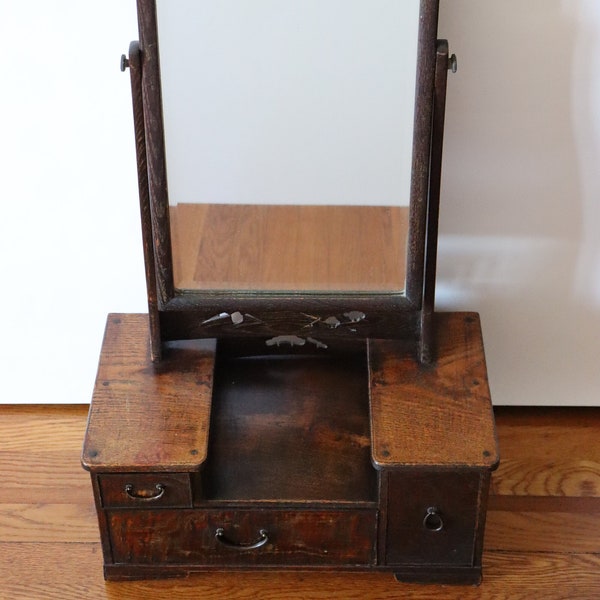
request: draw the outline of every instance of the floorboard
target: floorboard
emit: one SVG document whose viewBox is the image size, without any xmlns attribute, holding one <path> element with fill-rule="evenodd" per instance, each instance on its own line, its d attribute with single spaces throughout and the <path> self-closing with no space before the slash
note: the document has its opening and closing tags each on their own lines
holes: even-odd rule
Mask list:
<svg viewBox="0 0 600 600">
<path fill-rule="evenodd" d="M 234 572 L 201 574 L 182 580 L 106 583 L 102 576 L 102 559 L 89 477 L 80 467 L 80 455 L 88 406 L 4 406 L 0 408 L 0 600 L 62 599 L 218 599 L 345 599 L 504 599 L 600 599 L 600 409 L 532 409 L 504 408 L 496 410 L 502 464 L 494 475 L 484 554 L 484 581 L 480 587 L 427 586 L 399 584 L 387 573 L 273 572 Z"/>
</svg>

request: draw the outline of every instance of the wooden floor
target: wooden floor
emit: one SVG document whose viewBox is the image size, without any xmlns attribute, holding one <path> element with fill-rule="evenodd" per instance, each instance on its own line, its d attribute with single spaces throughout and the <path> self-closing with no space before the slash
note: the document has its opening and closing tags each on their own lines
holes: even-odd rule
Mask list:
<svg viewBox="0 0 600 600">
<path fill-rule="evenodd" d="M 0 599 L 147 599 L 280 599 L 412 599 L 595 599 L 600 598 L 600 409 L 497 409 L 497 420 L 502 462 L 494 477 L 484 555 L 484 582 L 479 588 L 407 585 L 396 583 L 390 574 L 288 573 L 219 573 L 198 575 L 185 580 L 105 583 L 102 577 L 102 561 L 90 483 L 79 462 L 88 407 L 0 406 Z"/>
<path fill-rule="evenodd" d="M 184 204 L 169 207 L 175 288 L 187 290 L 212 289 L 244 290 L 345 291 L 378 291 L 399 292 L 404 290 L 409 207 L 363 206 Z"/>
</svg>

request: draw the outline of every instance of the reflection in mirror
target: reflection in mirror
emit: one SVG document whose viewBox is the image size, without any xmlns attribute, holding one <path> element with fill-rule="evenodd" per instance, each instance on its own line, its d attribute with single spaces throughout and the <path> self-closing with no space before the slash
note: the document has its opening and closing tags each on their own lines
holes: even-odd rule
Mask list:
<svg viewBox="0 0 600 600">
<path fill-rule="evenodd" d="M 412 158 L 419 0 L 157 0 L 157 15 L 175 288 L 186 290 L 222 290 L 399 292 L 404 289 Z"/>
</svg>

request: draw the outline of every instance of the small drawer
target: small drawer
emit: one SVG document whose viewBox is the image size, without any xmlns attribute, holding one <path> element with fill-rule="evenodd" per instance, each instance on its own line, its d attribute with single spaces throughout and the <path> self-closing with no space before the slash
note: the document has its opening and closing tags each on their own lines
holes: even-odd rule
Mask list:
<svg viewBox="0 0 600 600">
<path fill-rule="evenodd" d="M 108 520 L 115 563 L 144 564 L 181 564 L 203 566 L 285 565 L 371 565 L 375 563 L 375 546 L 377 514 L 375 510 L 258 510 L 195 510 L 170 511 L 111 511 Z"/>
<path fill-rule="evenodd" d="M 388 488 L 388 517 L 386 541 L 386 564 L 444 564 L 456 566 L 469 566 L 473 564 L 478 521 L 481 508 L 481 496 L 482 476 L 478 471 L 448 472 L 435 471 L 425 472 L 398 471 L 390 474 Z"/>
<path fill-rule="evenodd" d="M 135 473 L 131 474 L 105 474 L 98 477 L 101 496 L 103 506 L 107 508 L 119 508 L 188 507 L 192 507 L 192 497 L 190 477 L 189 473 Z"/>
</svg>

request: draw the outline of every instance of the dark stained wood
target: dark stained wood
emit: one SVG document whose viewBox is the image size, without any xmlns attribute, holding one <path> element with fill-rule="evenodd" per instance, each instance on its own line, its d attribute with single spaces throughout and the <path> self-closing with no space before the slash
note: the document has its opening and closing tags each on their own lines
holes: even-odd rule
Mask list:
<svg viewBox="0 0 600 600">
<path fill-rule="evenodd" d="M 478 471 L 430 472 L 409 470 L 389 473 L 389 497 L 386 552 L 386 559 L 389 564 L 416 564 L 435 565 L 444 564 L 471 567 L 474 562 L 476 523 L 479 513 L 480 496 L 488 491 L 482 489 L 482 476 Z M 429 528 L 423 526 L 429 508 L 436 509 Z"/>
<path fill-rule="evenodd" d="M 160 329 L 161 341 L 206 337 L 206 330 L 198 324 L 222 312 L 256 313 L 258 309 L 262 323 L 272 323 L 286 334 L 292 334 L 299 314 L 339 315 L 349 310 L 361 310 L 368 315 L 367 327 L 357 327 L 355 336 L 404 339 L 416 346 L 420 333 L 420 313 L 422 302 L 427 205 L 431 170 L 430 156 L 438 9 L 438 0 L 421 0 L 418 45 L 417 81 L 410 202 L 405 293 L 397 294 L 372 292 L 363 298 L 357 297 L 356 291 L 341 290 L 334 294 L 321 291 L 317 293 L 299 292 L 284 294 L 266 291 L 232 291 L 227 294 L 206 289 L 193 294 L 175 290 L 165 155 L 157 26 L 155 0 L 138 0 L 138 13 L 142 58 L 142 92 L 148 174 L 148 185 L 152 217 L 151 230 L 147 222 L 144 226 L 154 242 L 154 263 L 148 267 L 157 273 L 156 287 L 160 320 L 154 331 Z M 237 336 L 267 336 L 265 325 L 239 329 Z M 225 328 L 218 336 L 229 335 Z M 400 263 L 404 252 L 397 257 Z"/>
<path fill-rule="evenodd" d="M 216 377 L 208 459 L 204 473 L 206 499 L 213 501 L 270 501 L 374 503 L 376 499 L 376 478 L 370 460 L 369 411 L 366 364 L 364 351 L 340 356 L 323 354 L 291 357 L 273 356 L 229 359 L 220 353 Z"/>
<path fill-rule="evenodd" d="M 403 294 L 392 294 L 381 296 L 357 293 L 341 303 L 337 295 L 307 294 L 303 295 L 287 294 L 242 293 L 233 291 L 229 293 L 185 293 L 185 301 L 180 297 L 174 299 L 165 310 L 160 313 L 162 339 L 169 340 L 215 337 L 222 338 L 229 337 L 240 338 L 244 336 L 263 337 L 286 335 L 308 336 L 331 341 L 364 339 L 369 337 L 403 339 L 414 349 L 418 338 L 418 314 L 413 306 Z M 350 322 L 344 314 L 358 311 L 366 316 L 358 322 Z M 245 318 L 242 323 L 234 323 L 230 316 L 238 312 Z M 341 326 L 331 327 L 325 322 L 332 317 L 340 322 Z"/>
<path fill-rule="evenodd" d="M 142 474 L 138 473 L 127 474 L 121 473 L 117 474 L 103 474 L 98 477 L 100 499 L 103 507 L 112 508 L 125 508 L 188 507 L 192 507 L 192 486 L 190 474 L 184 473 L 146 473 Z"/>
<path fill-rule="evenodd" d="M 436 280 L 439 214 L 444 126 L 449 53 L 447 40 L 438 40 L 436 54 L 434 96 L 433 104 L 430 176 L 427 204 L 423 298 L 421 318 L 420 360 L 425 363 L 433 362 L 435 349 L 433 336 L 435 301 L 435 288 Z"/>
<path fill-rule="evenodd" d="M 371 535 L 376 526 L 376 511 L 333 511 L 273 510 L 250 510 L 225 511 L 221 510 L 149 511 L 120 511 L 109 515 L 109 526 L 113 543 L 115 562 L 155 566 L 180 565 L 192 565 L 200 569 L 212 566 L 291 565 L 303 566 L 326 563 L 333 565 L 369 565 L 375 562 L 375 550 Z M 241 544 L 252 544 L 262 539 L 264 529 L 267 540 L 261 547 L 243 550 Z M 215 538 L 215 533 L 221 527 L 224 531 L 226 545 Z"/>
<path fill-rule="evenodd" d="M 140 47 L 142 54 L 142 94 L 145 131 L 148 180 L 152 226 L 147 235 L 152 236 L 154 243 L 153 251 L 155 263 L 150 267 L 156 269 L 157 298 L 160 310 L 174 294 L 172 260 L 172 252 L 170 236 L 166 163 L 164 141 L 164 127 L 162 113 L 162 98 L 156 17 L 156 0 L 138 0 L 137 4 Z M 147 222 L 142 225 L 147 227 Z"/>
<path fill-rule="evenodd" d="M 90 470 L 102 466 L 104 472 L 115 471 L 130 472 L 164 470 L 176 472 L 196 471 L 206 458 L 210 409 L 211 405 L 215 346 L 211 341 L 183 343 L 171 349 L 157 366 L 151 361 L 146 315 L 109 315 L 90 413 L 89 422 L 83 453 L 83 465 Z"/>
<path fill-rule="evenodd" d="M 439 5 L 439 0 L 421 0 L 417 69 L 416 97 L 411 186 L 410 221 L 408 242 L 407 295 L 420 308 L 422 304 L 422 298 L 424 279 L 425 248 L 427 210 L 431 164 L 430 159 L 432 130 L 432 118 L 434 95 L 434 78 Z"/>
<path fill-rule="evenodd" d="M 148 303 L 150 336 L 152 356 L 153 360 L 160 360 L 162 348 L 158 314 L 157 284 L 155 268 L 154 246 L 152 234 L 150 195 L 148 180 L 148 171 L 142 85 L 142 65 L 141 54 L 138 42 L 130 42 L 128 64 L 130 71 L 135 141 L 137 165 L 139 198 L 142 229 L 142 239 L 144 255 L 146 284 Z"/>
<path fill-rule="evenodd" d="M 479 318 L 476 313 L 439 313 L 436 317 L 436 331 L 437 361 L 431 365 L 420 364 L 393 341 L 369 340 L 372 450 L 375 463 L 381 468 L 400 467 L 414 465 L 481 467 L 493 468 L 497 464 L 499 456 L 494 425 Z"/>
<path fill-rule="evenodd" d="M 91 472 L 103 546 L 106 576 L 113 579 L 183 575 L 217 566 L 361 567 L 387 570 L 408 581 L 474 583 L 480 578 L 483 528 L 490 470 L 497 461 L 491 406 L 486 388 L 483 350 L 477 314 L 454 313 L 439 316 L 440 351 L 436 365 L 422 365 L 396 343 L 372 342 L 368 353 L 365 341 L 335 351 L 315 345 L 296 354 L 289 347 L 246 340 L 241 344 L 231 341 L 216 345 L 197 341 L 174 343 L 159 365 L 152 364 L 141 315 L 110 315 L 83 450 L 83 463 Z M 450 419 L 457 408 L 450 403 L 444 428 L 434 429 L 436 450 L 414 443 L 403 456 L 392 444 L 397 427 L 415 426 L 407 415 L 422 412 L 411 435 L 414 439 L 424 428 L 419 421 L 451 400 L 464 408 L 458 419 Z M 257 548 L 223 549 L 215 537 L 220 528 L 239 544 L 257 544 Z M 466 431 L 479 430 L 472 442 L 483 445 L 465 453 Z M 386 533 L 383 549 L 378 547 L 380 523 Z M 388 462 L 378 461 L 379 452 Z"/>
<path fill-rule="evenodd" d="M 171 236 L 173 247 L 175 288 L 189 290 L 351 291 L 402 292 L 405 286 L 406 256 L 406 237 L 408 229 L 408 208 L 383 206 L 243 205 L 218 204 L 180 204 L 170 207 Z"/>
</svg>

